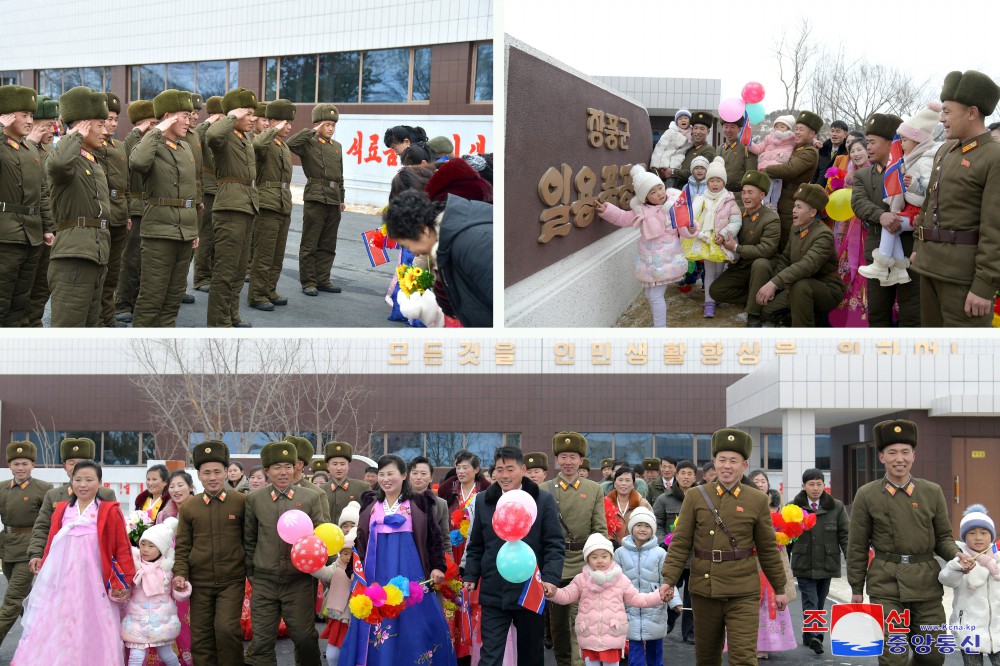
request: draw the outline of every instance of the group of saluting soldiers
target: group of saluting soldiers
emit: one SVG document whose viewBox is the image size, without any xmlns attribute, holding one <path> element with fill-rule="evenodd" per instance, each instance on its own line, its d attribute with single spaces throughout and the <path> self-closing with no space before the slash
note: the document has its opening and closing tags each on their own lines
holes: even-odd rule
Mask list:
<svg viewBox="0 0 1000 666">
<path fill-rule="evenodd" d="M 169 88 L 150 100 L 136 100 L 126 107 L 133 128 L 123 141 L 114 138 L 123 105 L 117 95 L 79 86 L 66 91 L 57 102 L 19 85 L 0 86 L 0 301 L 0 327 L 41 326 L 46 302 L 50 301 L 52 327 L 174 327 L 181 302 L 195 302 L 186 290 L 189 267 L 194 262 L 194 289 L 208 293 L 208 327 L 250 327 L 239 315 L 240 292 L 249 274 L 249 306 L 266 312 L 289 303 L 277 290 L 291 218 L 292 152 L 300 156 L 307 177 L 299 265 L 301 288 L 308 296 L 342 291 L 330 278 L 344 202 L 342 147 L 333 137 L 340 113 L 332 104 L 317 104 L 312 111 L 312 126 L 291 134 L 297 107 L 285 99 L 260 104 L 252 91 L 239 87 L 203 102 L 199 94 Z M 65 133 L 52 146 L 58 118 Z M 209 117 L 198 124 L 203 106 Z"/>
</svg>

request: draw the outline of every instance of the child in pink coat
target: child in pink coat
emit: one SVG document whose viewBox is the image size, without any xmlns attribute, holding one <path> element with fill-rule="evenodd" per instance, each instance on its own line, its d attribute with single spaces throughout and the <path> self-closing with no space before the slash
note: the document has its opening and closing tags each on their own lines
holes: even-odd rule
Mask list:
<svg viewBox="0 0 1000 666">
<path fill-rule="evenodd" d="M 335 562 L 320 569 L 312 575 L 330 585 L 325 601 L 325 608 L 327 612 L 327 625 L 320 638 L 327 638 L 326 659 L 328 664 L 337 664 L 342 644 L 347 632 L 351 616 L 348 606 L 353 573 L 351 567 L 353 549 L 356 536 L 356 530 L 353 525 L 345 536 L 343 548 Z"/>
<path fill-rule="evenodd" d="M 692 226 L 678 229 L 673 228 L 669 218 L 669 210 L 679 193 L 672 189 L 673 197 L 669 197 L 663 184 L 657 176 L 645 170 L 641 164 L 632 168 L 631 175 L 633 187 L 636 193 L 631 202 L 629 211 L 623 210 L 612 204 L 604 202 L 597 204 L 596 208 L 601 218 L 617 226 L 638 228 L 640 232 L 634 269 L 634 277 L 641 283 L 652 311 L 654 327 L 665 327 L 667 311 L 664 295 L 668 284 L 677 282 L 687 273 L 688 263 L 681 250 L 680 238 L 693 238 L 697 231 L 692 220 Z"/>
<path fill-rule="evenodd" d="M 586 566 L 566 587 L 559 589 L 547 597 L 556 604 L 566 605 L 580 601 L 575 626 L 578 642 L 587 666 L 614 666 L 625 656 L 628 631 L 628 620 L 625 604 L 638 608 L 650 608 L 664 603 L 658 591 L 640 593 L 623 573 L 619 565 L 613 561 L 613 546 L 609 540 L 596 532 L 587 539 L 583 550 Z"/>
<path fill-rule="evenodd" d="M 794 133 L 795 121 L 792 115 L 780 116 L 774 121 L 772 130 L 760 144 L 753 144 L 748 147 L 750 151 L 758 156 L 758 169 L 763 170 L 769 166 L 787 163 L 795 149 L 796 141 Z M 771 178 L 772 186 L 764 202 L 773 208 L 776 207 L 781 190 L 781 180 Z"/>
</svg>

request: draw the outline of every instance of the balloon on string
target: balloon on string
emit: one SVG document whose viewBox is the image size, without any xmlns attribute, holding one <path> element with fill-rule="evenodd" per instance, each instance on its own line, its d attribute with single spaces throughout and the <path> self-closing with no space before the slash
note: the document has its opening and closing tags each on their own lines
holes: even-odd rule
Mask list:
<svg viewBox="0 0 1000 666">
<path fill-rule="evenodd" d="M 508 542 L 517 541 L 525 537 L 530 530 L 532 523 L 531 515 L 524 505 L 513 502 L 508 502 L 495 510 L 492 521 L 494 532 L 502 539 Z"/>
<path fill-rule="evenodd" d="M 296 569 L 304 573 L 311 574 L 322 568 L 325 564 L 329 556 L 327 547 L 320 538 L 314 535 L 308 535 L 297 541 L 293 546 L 291 552 L 291 560 Z"/>
<path fill-rule="evenodd" d="M 757 82 L 749 82 L 742 88 L 741 99 L 747 104 L 758 104 L 764 99 L 765 93 L 763 85 Z"/>
<path fill-rule="evenodd" d="M 763 104 L 759 103 L 751 103 L 746 105 L 746 111 L 750 124 L 756 124 L 761 122 L 764 120 L 766 113 Z"/>
<path fill-rule="evenodd" d="M 525 491 L 521 489 L 517 489 L 503 493 L 501 497 L 497 503 L 496 510 L 498 510 L 507 503 L 512 502 L 522 505 L 527 509 L 531 517 L 532 525 L 537 517 L 537 507 L 534 499 Z"/>
<path fill-rule="evenodd" d="M 327 547 L 329 555 L 336 555 L 343 549 L 344 543 L 344 534 L 340 527 L 331 523 L 323 523 L 315 527 L 314 535 L 320 538 Z"/>
<path fill-rule="evenodd" d="M 523 583 L 533 576 L 537 561 L 534 551 L 524 542 L 519 540 L 504 543 L 498 551 L 496 562 L 497 569 L 504 579 L 512 583 Z"/>
<path fill-rule="evenodd" d="M 853 217 L 854 213 L 851 204 L 852 191 L 849 187 L 835 191 L 831 194 L 826 208 L 826 212 L 829 218 L 835 221 L 846 221 Z"/>
<path fill-rule="evenodd" d="M 737 122 L 743 117 L 746 110 L 746 105 L 740 98 L 727 98 L 721 102 L 718 109 L 720 118 L 726 122 Z"/>
<path fill-rule="evenodd" d="M 302 538 L 313 534 L 313 525 L 311 520 L 307 514 L 300 510 L 289 510 L 282 514 L 278 519 L 277 528 L 278 534 L 281 539 L 290 545 L 294 545 Z"/>
</svg>

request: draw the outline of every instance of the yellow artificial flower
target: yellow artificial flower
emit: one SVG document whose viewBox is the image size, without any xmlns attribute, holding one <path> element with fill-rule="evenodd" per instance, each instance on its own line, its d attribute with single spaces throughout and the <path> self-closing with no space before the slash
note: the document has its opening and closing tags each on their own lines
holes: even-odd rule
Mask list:
<svg viewBox="0 0 1000 666">
<path fill-rule="evenodd" d="M 776 532 L 776 538 L 777 544 L 781 546 L 785 546 L 790 543 L 790 539 L 785 533 L 781 532 Z"/>
<path fill-rule="evenodd" d="M 804 517 L 802 509 L 798 506 L 793 504 L 788 504 L 781 509 L 781 514 L 786 522 L 802 522 Z"/>
<path fill-rule="evenodd" d="M 423 274 L 424 270 L 417 266 L 413 266 L 411 269 L 411 272 L 413 275 L 418 277 Z"/>
<path fill-rule="evenodd" d="M 415 285 L 415 278 L 410 274 L 405 274 L 399 278 L 399 283 L 400 287 L 406 295 L 410 295 L 414 291 Z"/>
<path fill-rule="evenodd" d="M 359 594 L 350 599 L 349 605 L 352 615 L 357 618 L 363 620 L 370 615 L 373 605 L 371 599 L 367 596 L 363 594 Z"/>
<path fill-rule="evenodd" d="M 386 594 L 386 600 L 385 605 L 390 606 L 396 606 L 403 602 L 403 597 L 402 592 L 396 585 L 388 585 L 383 588 Z"/>
<path fill-rule="evenodd" d="M 396 271 L 397 277 L 401 277 L 400 278 L 406 274 L 408 267 L 405 265 L 401 265 L 397 266 Z"/>
<path fill-rule="evenodd" d="M 462 536 L 467 538 L 470 527 L 470 522 L 467 520 L 463 520 L 460 524 L 460 532 Z"/>
</svg>

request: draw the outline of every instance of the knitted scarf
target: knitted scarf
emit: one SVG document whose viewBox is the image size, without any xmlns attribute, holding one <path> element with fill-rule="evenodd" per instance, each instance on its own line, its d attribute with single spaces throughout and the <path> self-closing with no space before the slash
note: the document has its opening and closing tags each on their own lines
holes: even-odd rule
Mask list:
<svg viewBox="0 0 1000 666">
<path fill-rule="evenodd" d="M 711 243 L 716 233 L 715 226 L 718 211 L 724 203 L 726 198 L 727 190 L 723 188 L 720 192 L 713 192 L 707 188 L 703 195 L 702 204 L 696 215 L 696 221 L 698 222 L 699 230 L 698 237 L 706 243 Z"/>
</svg>

